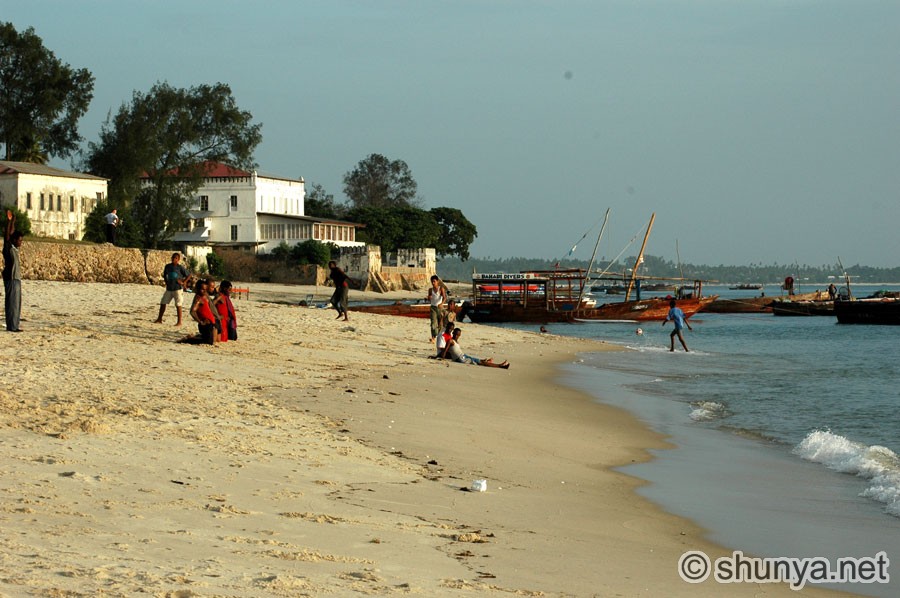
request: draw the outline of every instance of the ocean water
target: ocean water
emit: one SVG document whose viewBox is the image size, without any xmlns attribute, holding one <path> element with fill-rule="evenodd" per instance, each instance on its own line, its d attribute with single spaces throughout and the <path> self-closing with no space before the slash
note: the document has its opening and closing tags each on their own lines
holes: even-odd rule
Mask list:
<svg viewBox="0 0 900 598">
<path fill-rule="evenodd" d="M 898 564 L 900 558 L 900 326 L 839 325 L 833 317 L 777 317 L 770 314 L 701 314 L 690 319 L 694 330 L 684 332 L 690 352 L 669 352 L 670 323 L 663 327 L 659 322 L 558 324 L 548 327 L 553 334 L 599 339 L 627 347 L 632 351 L 583 355 L 579 363 L 566 367 L 566 382 L 595 395 L 599 400 L 623 407 L 671 438 L 677 448 L 657 452 L 653 462 L 625 468 L 628 473 L 652 482 L 640 491 L 672 512 L 689 517 L 708 529 L 711 538 L 731 548 L 763 556 L 824 556 L 828 558 L 873 556 L 882 549 Z M 900 596 L 900 568 L 892 584 L 844 584 L 840 589 L 875 596 Z M 854 294 L 861 297 L 879 289 L 900 290 L 898 285 L 855 285 Z M 723 296 L 747 296 L 748 292 L 713 287 L 706 292 Z M 530 331 L 538 326 L 514 325 Z"/>
</svg>

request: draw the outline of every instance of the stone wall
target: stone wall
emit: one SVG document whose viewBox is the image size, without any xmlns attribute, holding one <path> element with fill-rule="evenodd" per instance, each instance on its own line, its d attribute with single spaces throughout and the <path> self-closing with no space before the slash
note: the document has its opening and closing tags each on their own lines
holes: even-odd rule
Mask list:
<svg viewBox="0 0 900 598">
<path fill-rule="evenodd" d="M 148 250 L 116 247 L 109 244 L 72 244 L 36 241 L 26 237 L 20 249 L 20 259 L 23 279 L 80 282 L 162 284 L 162 272 L 165 265 L 171 262 L 172 251 Z"/>
<path fill-rule="evenodd" d="M 74 244 L 39 241 L 26 237 L 20 251 L 23 279 L 80 282 L 127 283 L 162 285 L 162 270 L 171 260 L 172 250 L 146 250 L 116 247 L 109 244 Z M 338 263 L 350 277 L 364 290 L 386 291 L 428 289 L 431 270 L 412 267 L 382 267 L 379 249 L 375 246 L 369 246 L 366 251 L 346 253 Z M 260 260 L 252 253 L 232 250 L 221 250 L 216 253 L 222 258 L 229 277 L 235 281 L 327 285 L 329 269 L 313 266 L 287 266 L 276 262 Z"/>
</svg>

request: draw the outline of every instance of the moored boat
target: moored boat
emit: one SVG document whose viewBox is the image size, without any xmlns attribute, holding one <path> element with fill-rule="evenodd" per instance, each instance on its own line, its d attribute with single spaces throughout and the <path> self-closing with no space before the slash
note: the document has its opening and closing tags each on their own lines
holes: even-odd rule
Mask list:
<svg viewBox="0 0 900 598">
<path fill-rule="evenodd" d="M 771 297 L 767 296 L 734 298 L 719 298 L 705 307 L 703 310 L 711 313 L 750 313 L 771 312 L 774 304 L 786 301 L 812 301 L 817 299 L 821 299 L 822 295 L 820 291 L 809 293 L 803 293 L 786 296 L 779 296 Z"/>
<path fill-rule="evenodd" d="M 834 302 L 834 313 L 839 324 L 865 324 L 900 325 L 900 299 L 894 298 L 871 297 L 862 299 L 850 300 L 839 300 Z"/>
<path fill-rule="evenodd" d="M 773 314 L 777 316 L 834 316 L 834 301 L 827 300 L 819 301 L 814 300 L 810 301 L 784 301 L 774 302 L 771 307 Z"/>
<path fill-rule="evenodd" d="M 670 308 L 670 301 L 674 299 L 677 305 L 689 318 L 713 301 L 716 297 L 701 297 L 702 283 L 696 280 L 693 291 L 679 293 L 674 296 L 620 301 L 598 304 L 584 292 L 587 271 L 580 269 L 564 269 L 562 270 L 524 272 L 516 274 L 482 274 L 473 276 L 473 301 L 464 303 L 458 314 L 459 320 L 466 316 L 475 323 L 504 323 L 508 322 L 541 323 L 590 321 L 631 321 L 664 320 Z M 498 292 L 486 293 L 480 289 L 496 284 L 501 281 Z M 537 288 L 524 293 L 525 288 L 531 289 Z"/>
<path fill-rule="evenodd" d="M 426 303 L 411 303 L 398 301 L 393 303 L 373 304 L 368 305 L 352 304 L 348 307 L 349 311 L 383 315 L 402 316 L 407 317 L 422 318 L 426 319 L 430 317 L 430 304 Z"/>
</svg>

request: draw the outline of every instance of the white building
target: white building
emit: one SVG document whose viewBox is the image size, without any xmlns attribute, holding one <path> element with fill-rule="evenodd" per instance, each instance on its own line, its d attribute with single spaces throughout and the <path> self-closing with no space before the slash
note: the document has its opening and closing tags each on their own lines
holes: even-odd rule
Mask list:
<svg viewBox="0 0 900 598">
<path fill-rule="evenodd" d="M 85 220 L 95 206 L 107 197 L 107 179 L 87 174 L 66 171 L 44 165 L 22 162 L 0 161 L 0 204 L 7 207 L 14 206 L 29 216 L 33 235 L 64 239 L 79 240 L 83 237 Z"/>
<path fill-rule="evenodd" d="M 203 248 L 228 247 L 243 247 L 267 254 L 283 242 L 292 245 L 311 239 L 344 247 L 365 247 L 364 243 L 356 241 L 356 231 L 361 225 L 343 221 L 304 216 L 305 183 L 303 179 L 291 179 L 249 172 L 218 163 L 210 163 L 204 180 L 189 211 L 190 221 L 189 229 L 174 235 L 173 241 L 188 246 L 187 254 L 204 254 Z"/>
</svg>

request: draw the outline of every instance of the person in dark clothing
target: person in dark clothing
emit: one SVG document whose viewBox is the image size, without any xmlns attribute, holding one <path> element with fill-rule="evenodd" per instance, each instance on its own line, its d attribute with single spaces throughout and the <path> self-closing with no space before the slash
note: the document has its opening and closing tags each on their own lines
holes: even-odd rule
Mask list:
<svg viewBox="0 0 900 598">
<path fill-rule="evenodd" d="M 331 301 L 332 306 L 337 310 L 338 314 L 336 319 L 340 319 L 343 316 L 344 321 L 349 321 L 347 309 L 348 305 L 349 289 L 349 278 L 337 264 L 335 261 L 330 261 L 328 265 L 330 269 L 330 277 L 334 284 L 335 290 L 332 296 Z"/>
</svg>

